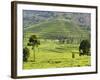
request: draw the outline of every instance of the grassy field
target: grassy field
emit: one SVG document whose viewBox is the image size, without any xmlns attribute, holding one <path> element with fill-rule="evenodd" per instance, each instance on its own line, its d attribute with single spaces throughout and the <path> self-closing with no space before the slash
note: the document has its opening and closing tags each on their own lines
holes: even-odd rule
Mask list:
<svg viewBox="0 0 100 80">
<path fill-rule="evenodd" d="M 23 69 L 27 69 L 50 68 L 55 68 L 72 67 L 76 67 L 91 66 L 91 56 L 84 55 L 80 56 L 79 55 L 79 46 L 82 40 L 90 40 L 91 36 L 90 22 L 88 20 L 90 19 L 90 15 L 86 13 L 70 13 L 60 12 L 46 11 L 48 12 L 42 11 L 27 11 L 29 10 L 25 11 L 22 13 L 26 15 L 23 16 L 23 29 L 24 33 L 23 38 L 23 48 L 27 47 L 28 49 L 29 47 L 30 54 L 27 62 L 23 62 Z M 32 51 L 32 46 L 27 46 L 27 43 L 29 43 L 29 38 L 33 35 L 34 35 L 39 38 L 40 44 L 38 48 L 35 48 L 35 52 L 33 49 Z M 35 57 L 34 59 L 34 55 L 35 53 Z M 64 43 L 63 41 L 64 39 Z M 35 58 L 35 62 L 34 60 Z M 32 44 L 33 46 L 33 43 Z"/>
<path fill-rule="evenodd" d="M 32 69 L 47 68 L 56 68 L 71 67 L 77 67 L 90 66 L 91 64 L 91 60 L 90 58 L 92 57 L 88 56 L 84 55 L 85 56 L 79 56 L 79 45 L 77 44 L 60 44 L 59 42 L 52 40 L 46 40 L 40 39 L 40 43 L 41 43 L 38 48 L 35 48 L 35 61 L 33 61 L 34 59 L 34 52 L 31 48 L 33 47 L 25 45 L 27 44 L 29 35 L 26 36 L 28 37 L 24 36 L 24 47 L 26 46 L 28 47 L 30 51 L 30 55 L 28 59 L 28 62 L 23 62 L 23 69 Z M 74 58 L 71 57 L 74 55 Z"/>
</svg>

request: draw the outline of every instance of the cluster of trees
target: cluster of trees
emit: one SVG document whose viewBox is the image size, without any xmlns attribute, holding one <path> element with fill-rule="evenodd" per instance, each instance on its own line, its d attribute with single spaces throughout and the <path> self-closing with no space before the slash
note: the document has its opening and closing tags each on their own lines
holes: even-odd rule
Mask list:
<svg viewBox="0 0 100 80">
<path fill-rule="evenodd" d="M 40 45 L 40 41 L 38 39 L 36 35 L 31 35 L 33 36 L 30 36 L 29 40 L 27 44 L 27 45 L 33 47 L 31 48 L 33 51 L 33 55 L 34 53 L 33 58 L 34 56 L 33 60 L 34 59 L 33 61 L 35 61 L 35 48 L 38 48 L 39 51 L 38 45 L 39 46 Z M 23 61 L 26 62 L 28 61 L 28 58 L 30 54 L 29 50 L 26 46 L 23 50 Z"/>
<path fill-rule="evenodd" d="M 90 41 L 88 40 L 82 40 L 79 47 L 79 53 L 80 51 L 79 55 L 81 56 L 82 55 L 90 55 Z"/>
<path fill-rule="evenodd" d="M 65 34 L 61 32 L 55 33 L 57 32 L 53 33 L 49 33 L 41 36 L 44 36 L 41 38 L 52 40 L 58 40 L 59 42 L 60 43 L 65 44 L 63 43 L 70 44 L 74 44 L 72 43 L 78 44 L 84 39 L 90 38 L 90 36 L 86 34 L 82 35 L 79 35 L 79 33 L 76 37 L 75 34 L 70 34 L 72 33 Z"/>
</svg>

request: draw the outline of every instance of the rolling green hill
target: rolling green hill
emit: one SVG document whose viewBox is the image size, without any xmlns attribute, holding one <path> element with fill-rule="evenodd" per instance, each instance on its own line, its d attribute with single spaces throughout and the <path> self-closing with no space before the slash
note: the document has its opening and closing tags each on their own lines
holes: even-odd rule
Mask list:
<svg viewBox="0 0 100 80">
<path fill-rule="evenodd" d="M 89 29 L 88 31 L 86 27 L 81 27 L 70 21 L 70 22 L 66 20 L 62 19 L 58 20 L 60 19 L 56 19 L 54 20 L 53 20 L 49 21 L 51 20 L 44 22 L 34 25 L 29 26 L 31 27 L 24 28 L 24 33 L 29 32 L 35 33 L 42 37 L 53 38 L 58 36 L 67 37 L 71 37 L 69 36 L 74 37 L 78 37 L 82 36 L 83 37 L 87 37 L 89 34 Z"/>
</svg>

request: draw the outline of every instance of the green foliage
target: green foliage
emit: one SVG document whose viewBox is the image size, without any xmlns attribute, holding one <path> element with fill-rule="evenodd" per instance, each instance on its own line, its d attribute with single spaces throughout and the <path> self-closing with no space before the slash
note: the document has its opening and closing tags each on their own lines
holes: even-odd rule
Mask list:
<svg viewBox="0 0 100 80">
<path fill-rule="evenodd" d="M 83 50 L 81 51 L 83 52 L 79 54 L 83 54 L 84 56 L 84 54 L 88 55 L 90 50 L 90 44 L 89 40 L 82 40 L 79 47 L 79 51 Z"/>
<path fill-rule="evenodd" d="M 37 41 L 37 39 L 36 35 L 32 35 L 29 40 L 29 42 L 34 42 L 36 39 Z"/>
<path fill-rule="evenodd" d="M 32 49 L 36 46 L 40 45 L 40 41 L 38 39 L 36 35 L 32 35 L 29 39 L 29 41 L 28 46 L 32 46 L 33 48 Z"/>
<path fill-rule="evenodd" d="M 29 55 L 30 53 L 28 48 L 26 46 L 23 50 L 23 61 L 26 62 L 28 61 Z"/>
<path fill-rule="evenodd" d="M 36 35 L 32 35 L 29 39 L 29 43 L 31 46 L 35 46 L 37 41 L 37 39 Z"/>
<path fill-rule="evenodd" d="M 40 46 L 40 41 L 38 39 L 36 35 L 31 35 L 31 38 L 30 36 L 29 41 L 27 45 L 30 46 L 32 46 L 32 48 L 34 56 L 34 62 L 36 57 L 35 56 L 35 47 L 39 48 L 38 47 L 39 44 Z M 39 50 L 39 49 L 38 48 L 38 50 Z"/>
</svg>

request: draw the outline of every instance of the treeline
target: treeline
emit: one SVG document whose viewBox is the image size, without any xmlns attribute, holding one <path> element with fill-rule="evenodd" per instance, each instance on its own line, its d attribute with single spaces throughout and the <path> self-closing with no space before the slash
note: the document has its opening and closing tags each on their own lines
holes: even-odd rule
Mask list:
<svg viewBox="0 0 100 80">
<path fill-rule="evenodd" d="M 86 39 L 90 40 L 90 35 L 88 34 L 81 34 L 83 35 L 80 34 L 76 35 L 66 34 L 62 35 L 64 34 L 55 34 L 49 33 L 51 34 L 40 34 L 39 39 L 44 39 L 45 41 L 48 40 L 52 40 L 53 41 L 54 40 L 59 42 L 60 43 L 73 44 L 79 44 L 82 40 Z M 25 33 L 24 35 L 24 39 L 27 39 L 31 36 L 28 34 L 33 34 L 31 33 Z"/>
</svg>

